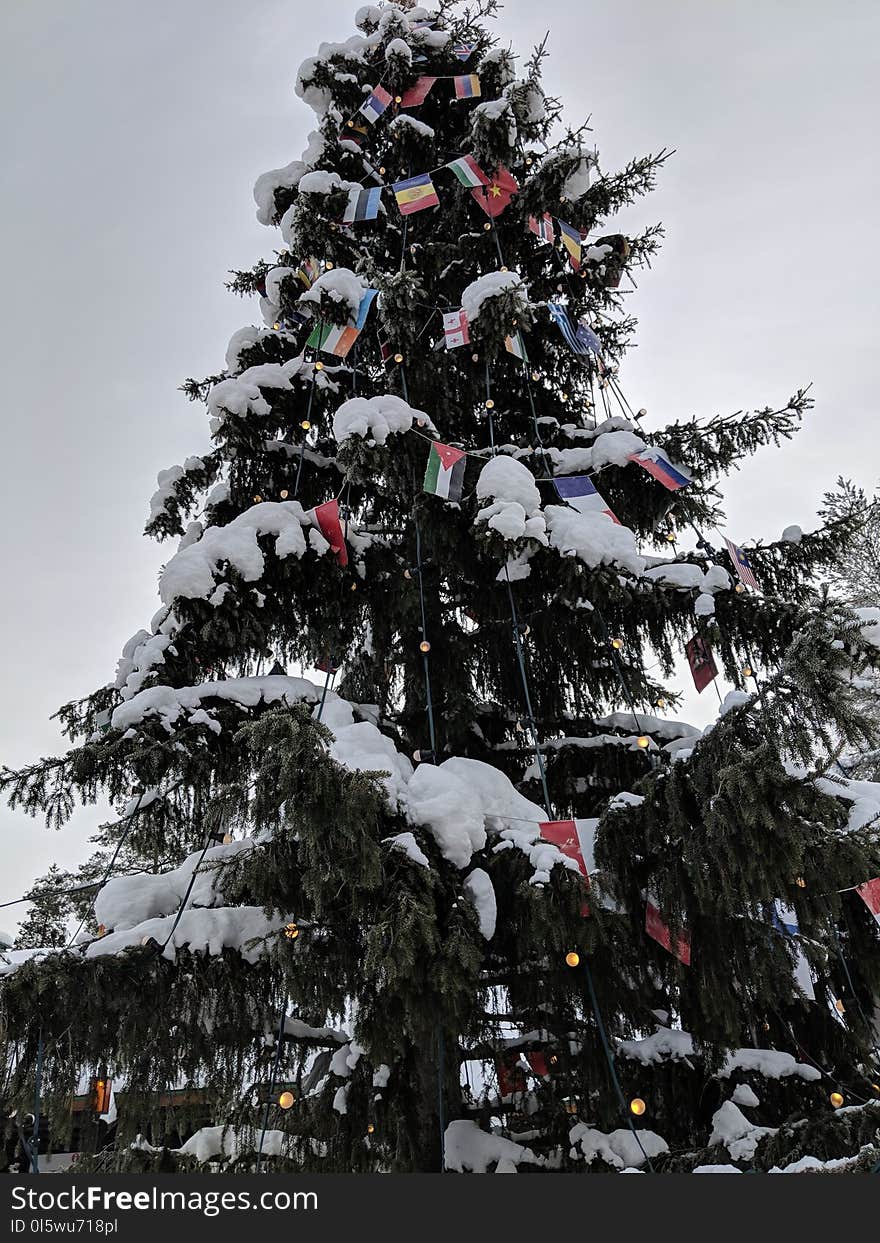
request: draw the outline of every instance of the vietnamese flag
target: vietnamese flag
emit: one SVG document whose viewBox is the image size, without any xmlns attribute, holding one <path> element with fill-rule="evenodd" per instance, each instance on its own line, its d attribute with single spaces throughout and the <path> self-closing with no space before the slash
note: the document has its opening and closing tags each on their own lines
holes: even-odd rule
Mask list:
<svg viewBox="0 0 880 1243">
<path fill-rule="evenodd" d="M 342 528 L 340 521 L 338 501 L 334 499 L 314 508 L 310 513 L 314 523 L 325 537 L 337 559 L 340 566 L 346 566 L 349 561 Z"/>
<path fill-rule="evenodd" d="M 437 80 L 436 76 L 421 75 L 417 80 L 415 84 L 407 89 L 402 96 L 400 107 L 405 108 L 420 106 L 424 101 Z"/>
<path fill-rule="evenodd" d="M 487 184 L 471 190 L 471 194 L 479 205 L 490 217 L 494 218 L 498 216 L 504 211 L 519 188 L 518 183 L 506 168 L 500 166 L 493 175 L 487 178 Z"/>
</svg>

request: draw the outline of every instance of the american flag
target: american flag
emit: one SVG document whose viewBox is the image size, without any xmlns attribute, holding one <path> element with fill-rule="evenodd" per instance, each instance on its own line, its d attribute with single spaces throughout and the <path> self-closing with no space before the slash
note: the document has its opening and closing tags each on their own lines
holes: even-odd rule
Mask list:
<svg viewBox="0 0 880 1243">
<path fill-rule="evenodd" d="M 744 584 L 758 590 L 759 586 L 747 556 L 744 550 L 725 537 L 725 544 L 738 576 Z"/>
</svg>

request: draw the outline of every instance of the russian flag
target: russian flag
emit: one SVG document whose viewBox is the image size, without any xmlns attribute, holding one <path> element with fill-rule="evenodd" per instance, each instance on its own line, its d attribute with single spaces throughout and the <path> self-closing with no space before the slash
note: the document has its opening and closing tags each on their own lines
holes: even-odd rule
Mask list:
<svg viewBox="0 0 880 1243">
<path fill-rule="evenodd" d="M 667 489 L 675 491 L 692 483 L 693 479 L 683 468 L 674 466 L 659 449 L 651 447 L 630 455 L 628 460 L 636 462 L 653 477 L 663 484 Z"/>
<path fill-rule="evenodd" d="M 582 513 L 604 513 L 615 523 L 620 524 L 619 520 L 595 487 L 588 476 L 567 476 L 553 479 L 553 483 L 558 496 L 570 506 Z"/>
</svg>

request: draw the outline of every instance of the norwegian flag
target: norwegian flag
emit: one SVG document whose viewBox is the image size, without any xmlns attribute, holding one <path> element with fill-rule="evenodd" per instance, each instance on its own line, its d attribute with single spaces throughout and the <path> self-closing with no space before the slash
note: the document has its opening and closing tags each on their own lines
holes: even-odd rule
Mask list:
<svg viewBox="0 0 880 1243">
<path fill-rule="evenodd" d="M 531 216 L 528 217 L 528 229 L 542 241 L 553 245 L 554 239 L 553 217 L 548 213 L 544 213 L 541 217 Z"/>
<path fill-rule="evenodd" d="M 725 538 L 725 543 L 730 557 L 739 578 L 744 584 L 758 590 L 759 586 L 747 556 L 743 549 L 735 544 L 730 540 Z"/>
</svg>

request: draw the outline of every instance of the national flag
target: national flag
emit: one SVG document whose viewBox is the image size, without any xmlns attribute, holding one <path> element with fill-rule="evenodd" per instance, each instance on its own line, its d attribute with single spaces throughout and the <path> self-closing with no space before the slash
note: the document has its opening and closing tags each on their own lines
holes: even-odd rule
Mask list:
<svg viewBox="0 0 880 1243">
<path fill-rule="evenodd" d="M 423 487 L 426 492 L 436 495 L 450 502 L 458 502 L 461 497 L 466 465 L 466 452 L 436 441 L 432 443 L 427 464 Z"/>
<path fill-rule="evenodd" d="M 463 309 L 443 313 L 443 326 L 446 346 L 448 350 L 470 343 L 468 318 Z"/>
<path fill-rule="evenodd" d="M 380 85 L 374 88 L 358 111 L 372 125 L 382 116 L 392 101 L 392 95 Z"/>
<path fill-rule="evenodd" d="M 427 208 L 439 206 L 439 199 L 429 173 L 424 173 L 393 184 L 392 187 L 399 209 L 404 216 Z"/>
<path fill-rule="evenodd" d="M 486 184 L 471 189 L 472 195 L 483 210 L 492 218 L 496 217 L 502 213 L 509 204 L 513 195 L 519 190 L 519 184 L 506 168 L 500 165 L 493 177 L 487 177 Z"/>
<path fill-rule="evenodd" d="M 338 672 L 339 666 L 334 664 L 331 656 L 327 655 L 318 662 L 315 667 L 319 671 L 332 676 Z"/>
<path fill-rule="evenodd" d="M 742 548 L 725 537 L 725 543 L 730 557 L 739 578 L 746 585 L 759 590 L 759 586 L 747 556 Z"/>
<path fill-rule="evenodd" d="M 415 84 L 407 89 L 402 95 L 400 107 L 405 108 L 416 107 L 423 103 L 437 79 L 436 76 L 422 75 L 417 80 Z"/>
<path fill-rule="evenodd" d="M 547 308 L 552 318 L 559 328 L 566 342 L 574 353 L 580 355 L 588 355 L 594 347 L 588 342 L 586 333 L 581 332 L 581 328 L 587 326 L 579 324 L 577 332 L 573 327 L 566 307 L 563 303 L 553 302 L 547 302 Z"/>
<path fill-rule="evenodd" d="M 490 180 L 486 173 L 482 170 L 473 157 L 469 155 L 464 155 L 444 165 L 453 171 L 459 182 L 471 189 L 488 185 Z"/>
<path fill-rule="evenodd" d="M 354 188 L 349 191 L 349 196 L 343 217 L 343 223 L 349 224 L 361 221 L 377 219 L 381 197 L 381 188 L 375 187 L 366 189 Z"/>
<path fill-rule="evenodd" d="M 546 1056 L 543 1052 L 530 1052 L 525 1055 L 528 1063 L 534 1074 L 540 1077 L 549 1077 L 550 1073 L 548 1062 Z"/>
<path fill-rule="evenodd" d="M 557 220 L 560 230 L 561 239 L 567 251 L 572 268 L 576 271 L 580 271 L 582 254 L 582 237 L 580 231 L 562 220 Z"/>
<path fill-rule="evenodd" d="M 453 45 L 453 53 L 455 57 L 462 61 L 468 60 L 475 50 L 477 45 L 473 43 L 463 42 Z"/>
<path fill-rule="evenodd" d="M 582 513 L 603 513 L 610 517 L 614 523 L 620 524 L 619 520 L 598 491 L 588 476 L 569 476 L 554 478 L 553 483 L 558 496 L 570 506 Z"/>
<path fill-rule="evenodd" d="M 467 99 L 481 96 L 481 87 L 479 77 L 475 74 L 467 74 L 469 75 L 458 76 L 453 79 L 456 98 L 461 99 Z"/>
<path fill-rule="evenodd" d="M 499 1097 L 503 1099 L 519 1093 L 525 1093 L 527 1086 L 524 1069 L 519 1065 L 519 1055 L 514 1052 L 507 1052 L 497 1056 L 495 1062 Z"/>
<path fill-rule="evenodd" d="M 347 139 L 352 142 L 358 147 L 361 147 L 370 133 L 369 126 L 363 123 L 353 120 L 346 121 L 344 132 L 342 136 L 343 140 Z"/>
<path fill-rule="evenodd" d="M 575 333 L 575 337 L 584 348 L 586 353 L 592 352 L 598 355 L 601 355 L 601 342 L 596 334 L 583 320 L 579 320 Z M 602 368 L 601 358 L 599 361 L 600 371 Z"/>
<path fill-rule="evenodd" d="M 303 285 L 305 289 L 309 289 L 320 274 L 321 268 L 319 261 L 314 258 L 309 258 L 301 260 L 299 268 L 295 272 L 295 276 Z"/>
<path fill-rule="evenodd" d="M 709 685 L 719 673 L 710 645 L 701 635 L 694 635 L 685 646 L 685 653 L 696 689 L 699 693 Z"/>
<path fill-rule="evenodd" d="M 880 925 L 880 878 L 875 878 L 864 883 L 856 888 L 856 891 L 865 903 L 875 918 Z"/>
<path fill-rule="evenodd" d="M 326 539 L 340 566 L 346 566 L 348 562 L 348 556 L 342 527 L 340 522 L 338 501 L 334 499 L 318 506 L 308 512 L 308 516 Z"/>
<path fill-rule="evenodd" d="M 637 463 L 652 476 L 670 490 L 675 491 L 693 482 L 692 476 L 681 467 L 674 466 L 659 449 L 651 447 L 629 455 L 629 460 Z"/>
<path fill-rule="evenodd" d="M 689 934 L 685 929 L 680 933 L 677 940 L 674 944 L 670 929 L 663 919 L 658 906 L 649 898 L 646 904 L 646 911 L 645 930 L 648 935 L 685 965 L 690 967 L 691 961 L 691 943 Z"/>
<path fill-rule="evenodd" d="M 307 346 L 345 358 L 364 327 L 371 304 L 377 293 L 376 289 L 367 289 L 362 297 L 355 325 L 340 326 L 318 322 L 307 340 Z"/>
<path fill-rule="evenodd" d="M 780 899 L 774 899 L 771 915 L 771 921 L 774 928 L 786 937 L 795 938 L 800 936 L 799 923 L 795 909 Z M 794 974 L 796 982 L 808 1000 L 815 1000 L 815 993 L 809 964 L 800 945 L 795 946 L 795 967 Z"/>
<path fill-rule="evenodd" d="M 533 233 L 542 241 L 553 245 L 554 239 L 553 217 L 549 213 L 545 213 L 540 217 L 528 216 L 528 228 Z"/>
<path fill-rule="evenodd" d="M 505 337 L 505 347 L 507 351 L 515 357 L 522 361 L 528 361 L 525 345 L 521 332 L 517 331 Z"/>
<path fill-rule="evenodd" d="M 575 862 L 586 885 L 589 886 L 589 874 L 588 867 L 593 866 L 593 835 L 586 831 L 586 826 L 595 826 L 596 821 L 563 820 L 539 823 L 539 831 L 542 838 L 556 846 L 561 853 Z M 579 913 L 584 917 L 588 917 L 590 913 L 589 905 L 583 901 Z"/>
</svg>

